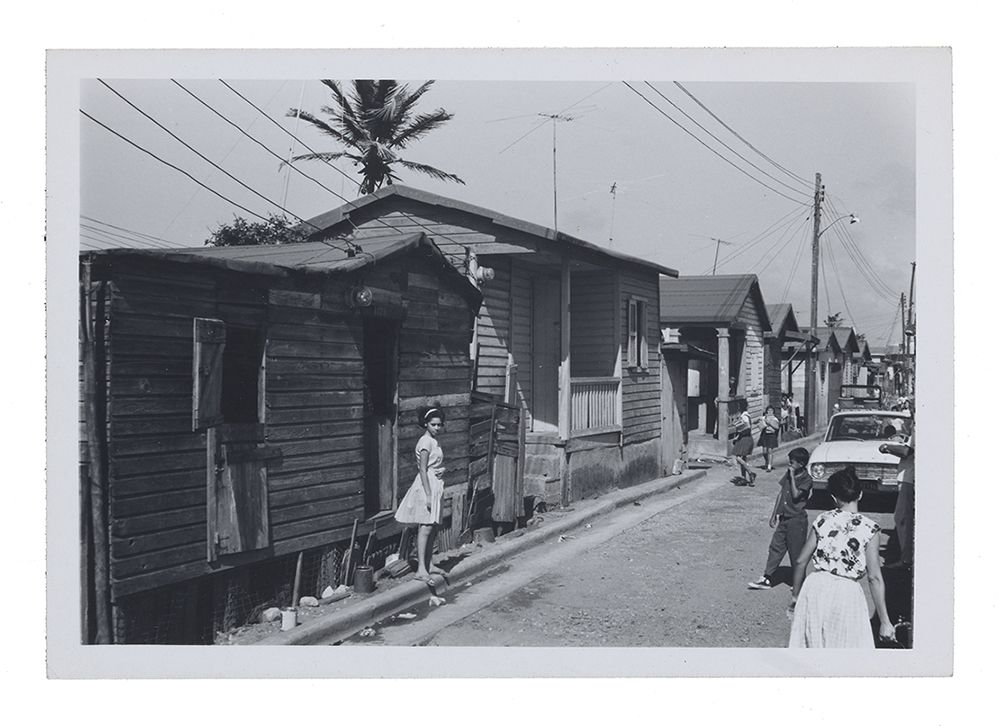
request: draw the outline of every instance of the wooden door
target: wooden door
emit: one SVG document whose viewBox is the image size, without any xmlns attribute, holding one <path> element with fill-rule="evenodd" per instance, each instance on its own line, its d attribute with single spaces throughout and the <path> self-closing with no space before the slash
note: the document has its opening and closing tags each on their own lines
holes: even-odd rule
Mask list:
<svg viewBox="0 0 1000 726">
<path fill-rule="evenodd" d="M 497 403 L 493 416 L 492 477 L 492 486 L 494 497 L 492 517 L 495 522 L 514 522 L 524 514 L 523 501 L 523 480 L 524 426 L 521 408 Z"/>
<path fill-rule="evenodd" d="M 365 517 L 371 517 L 383 511 L 390 511 L 395 507 L 396 476 L 396 423 L 398 366 L 397 359 L 398 323 L 392 320 L 366 319 L 364 323 L 365 409 L 364 425 L 365 485 Z"/>
<path fill-rule="evenodd" d="M 532 430 L 536 432 L 558 431 L 559 376 L 561 330 L 560 299 L 560 282 L 557 277 L 547 278 L 538 278 L 534 280 L 532 319 Z"/>
<path fill-rule="evenodd" d="M 257 424 L 225 424 L 208 429 L 208 560 L 215 561 L 226 556 L 266 549 L 270 544 L 268 506 L 267 461 L 277 455 L 277 449 L 263 445 L 264 426 Z"/>
</svg>

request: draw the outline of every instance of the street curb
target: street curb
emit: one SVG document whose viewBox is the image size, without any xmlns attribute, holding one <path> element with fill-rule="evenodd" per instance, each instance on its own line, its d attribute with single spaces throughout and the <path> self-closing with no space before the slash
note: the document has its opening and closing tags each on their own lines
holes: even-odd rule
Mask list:
<svg viewBox="0 0 1000 726">
<path fill-rule="evenodd" d="M 677 476 L 666 477 L 605 494 L 591 504 L 585 500 L 572 505 L 575 511 L 561 519 L 534 531 L 520 530 L 523 534 L 512 533 L 510 541 L 502 541 L 478 551 L 475 555 L 458 563 L 450 572 L 444 587 L 436 586 L 438 592 L 453 588 L 461 583 L 501 564 L 507 559 L 526 550 L 542 544 L 626 504 L 643 500 L 706 476 L 708 470 L 693 470 Z M 344 640 L 360 630 L 399 611 L 416 605 L 428 599 L 432 593 L 425 582 L 411 581 L 395 587 L 381 595 L 374 595 L 335 613 L 317 619 L 288 631 L 280 631 L 251 645 L 304 645 Z"/>
</svg>

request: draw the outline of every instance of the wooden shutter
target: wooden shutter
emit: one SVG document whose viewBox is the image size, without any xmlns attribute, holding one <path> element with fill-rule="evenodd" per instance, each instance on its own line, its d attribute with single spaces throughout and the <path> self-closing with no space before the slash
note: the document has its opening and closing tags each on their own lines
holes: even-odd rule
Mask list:
<svg viewBox="0 0 1000 726">
<path fill-rule="evenodd" d="M 647 305 L 645 301 L 641 301 L 637 303 L 637 334 L 639 346 L 638 365 L 645 369 L 649 367 L 648 352 L 648 326 L 646 314 L 647 312 Z"/>
<path fill-rule="evenodd" d="M 192 430 L 197 431 L 220 424 L 223 420 L 221 402 L 222 398 L 223 356 L 226 335 L 224 322 L 215 319 L 195 318 L 193 332 L 193 382 L 192 405 Z"/>
<path fill-rule="evenodd" d="M 637 301 L 630 298 L 628 301 L 628 336 L 627 365 L 634 368 L 637 364 L 638 358 L 637 354 L 638 350 L 638 341 L 637 334 L 638 330 L 637 323 Z"/>
<path fill-rule="evenodd" d="M 277 447 L 261 445 L 264 432 L 263 426 L 250 424 L 232 424 L 214 427 L 208 431 L 208 526 L 209 562 L 225 556 L 265 549 L 270 545 L 267 468 L 268 461 L 280 457 L 280 451 Z"/>
</svg>

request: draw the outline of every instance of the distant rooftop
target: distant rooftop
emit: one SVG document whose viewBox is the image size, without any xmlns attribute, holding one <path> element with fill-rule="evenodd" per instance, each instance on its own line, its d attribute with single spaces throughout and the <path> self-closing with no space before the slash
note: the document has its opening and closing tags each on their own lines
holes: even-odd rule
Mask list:
<svg viewBox="0 0 1000 726">
<path fill-rule="evenodd" d="M 660 278 L 660 319 L 663 324 L 674 327 L 686 324 L 713 324 L 728 325 L 736 322 L 746 299 L 749 295 L 758 310 L 764 331 L 771 331 L 771 325 L 767 307 L 764 305 L 756 275 L 739 275 L 684 276 L 674 279 Z"/>
</svg>

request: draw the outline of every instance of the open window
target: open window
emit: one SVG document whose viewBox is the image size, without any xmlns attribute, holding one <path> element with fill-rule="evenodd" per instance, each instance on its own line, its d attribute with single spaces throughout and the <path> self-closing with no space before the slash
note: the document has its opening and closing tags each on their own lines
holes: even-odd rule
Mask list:
<svg viewBox="0 0 1000 726">
<path fill-rule="evenodd" d="M 647 370 L 649 365 L 648 361 L 647 318 L 647 303 L 643 299 L 628 298 L 628 337 L 627 364 L 628 368 Z"/>
<path fill-rule="evenodd" d="M 230 326 L 218 319 L 196 318 L 194 322 L 192 424 L 194 431 L 205 431 L 207 448 L 207 514 L 208 560 L 213 563 L 224 556 L 266 549 L 270 543 L 267 474 L 267 461 L 280 454 L 274 447 L 264 446 L 263 403 L 264 339 L 256 328 L 245 326 Z"/>
</svg>

